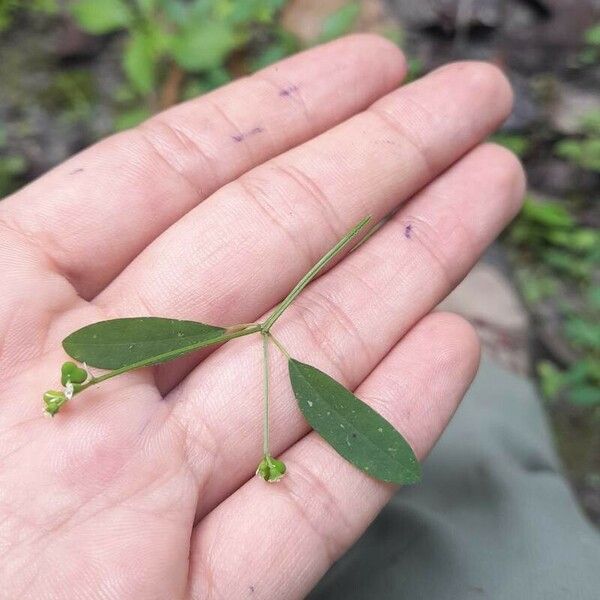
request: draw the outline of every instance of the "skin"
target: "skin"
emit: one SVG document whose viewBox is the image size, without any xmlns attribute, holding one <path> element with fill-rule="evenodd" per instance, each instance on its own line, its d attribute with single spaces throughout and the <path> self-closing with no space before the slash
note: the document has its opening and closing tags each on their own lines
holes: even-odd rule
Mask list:
<svg viewBox="0 0 600 600">
<path fill-rule="evenodd" d="M 365 35 L 349 37 L 309 51 L 159 115 L 134 130 L 115 135 L 82 152 L 0 204 L 0 266 L 3 276 L 0 313 L 0 589 L 5 598 L 287 598 L 303 598 L 335 560 L 358 538 L 395 490 L 355 470 L 306 427 L 291 395 L 284 360 L 272 349 L 272 451 L 288 465 L 288 476 L 273 486 L 252 476 L 261 455 L 261 336 L 255 336 L 152 370 L 131 373 L 91 389 L 69 403 L 53 421 L 42 415 L 41 392 L 58 385 L 63 337 L 83 324 L 120 316 L 151 315 L 195 319 L 220 325 L 261 320 L 314 262 L 366 213 L 378 219 L 396 208 L 395 216 L 371 239 L 311 284 L 272 330 L 294 356 L 330 373 L 378 410 L 402 432 L 422 459 L 442 432 L 476 372 L 480 351 L 473 329 L 458 316 L 430 311 L 450 292 L 519 209 L 524 188 L 524 174 L 516 158 L 500 147 L 481 143 L 511 111 L 511 90 L 500 70 L 483 63 L 455 63 L 399 88 L 407 67 L 399 51 L 384 39 Z"/>
</svg>

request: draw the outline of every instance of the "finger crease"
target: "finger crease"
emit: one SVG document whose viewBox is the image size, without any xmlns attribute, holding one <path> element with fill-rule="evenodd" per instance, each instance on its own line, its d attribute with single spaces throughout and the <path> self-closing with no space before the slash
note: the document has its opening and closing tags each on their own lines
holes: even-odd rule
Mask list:
<svg viewBox="0 0 600 600">
<path fill-rule="evenodd" d="M 266 194 L 254 187 L 246 177 L 241 177 L 236 181 L 247 197 L 253 202 L 255 206 L 268 220 L 272 224 L 290 241 L 294 249 L 301 255 L 305 256 L 305 260 L 306 264 L 312 264 L 314 261 L 312 252 L 307 248 L 305 244 L 301 244 L 294 234 L 275 216 L 275 210 L 267 198 Z"/>
<path fill-rule="evenodd" d="M 370 348 L 356 326 L 354 322 L 339 305 L 326 295 L 315 287 L 307 291 L 306 296 L 309 302 L 315 302 L 321 305 L 324 314 L 326 315 L 329 322 L 333 319 L 340 329 L 348 334 L 350 340 L 357 342 L 362 353 L 362 357 L 369 365 L 373 365 L 375 361 Z M 349 379 L 349 375 L 354 369 L 345 368 L 340 371 L 345 374 L 347 379 Z M 339 335 L 335 335 L 329 336 L 333 339 L 339 339 Z M 344 361 L 340 356 L 337 367 Z M 345 344 L 339 343 L 340 347 Z"/>
<path fill-rule="evenodd" d="M 326 225 L 330 231 L 332 240 L 338 240 L 345 232 L 345 228 L 340 222 L 339 216 L 333 208 L 333 205 L 328 196 L 314 178 L 310 177 L 300 169 L 291 165 L 286 166 L 279 163 L 274 162 L 270 165 L 277 173 L 290 180 L 316 205 L 320 222 Z M 332 223 L 339 224 L 339 229 L 333 226 Z"/>
<path fill-rule="evenodd" d="M 189 176 L 185 172 L 160 146 L 152 132 L 150 125 L 154 124 L 167 129 L 174 138 L 178 140 L 178 144 L 182 143 L 181 139 L 179 134 L 175 132 L 171 126 L 162 121 L 155 121 L 154 123 L 144 124 L 140 126 L 135 130 L 140 136 L 150 149 L 172 173 L 176 174 L 185 185 L 192 190 L 195 197 L 204 198 L 204 192 L 200 186 Z M 196 154 L 203 156 L 204 155 L 196 145 Z M 184 149 L 187 149 L 187 143 L 184 143 Z M 208 172 L 212 173 L 211 168 Z"/>
<path fill-rule="evenodd" d="M 409 133 L 409 129 L 404 127 L 386 111 L 376 106 L 373 106 L 367 110 L 373 114 L 383 122 L 385 126 L 391 129 L 398 134 L 400 138 L 406 141 L 415 152 L 425 167 L 426 175 L 426 180 L 432 180 L 438 172 L 439 168 L 431 159 L 427 150 L 415 137 L 412 133 Z"/>
</svg>

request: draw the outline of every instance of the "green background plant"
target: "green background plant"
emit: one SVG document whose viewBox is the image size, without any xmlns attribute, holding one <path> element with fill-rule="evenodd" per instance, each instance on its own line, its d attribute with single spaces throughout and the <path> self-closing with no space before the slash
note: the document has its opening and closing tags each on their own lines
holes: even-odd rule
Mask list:
<svg viewBox="0 0 600 600">
<path fill-rule="evenodd" d="M 554 148 L 556 155 L 576 165 L 582 169 L 600 173 L 600 109 L 583 115 L 580 122 L 579 133 L 576 135 L 562 139 L 556 143 Z"/>
<path fill-rule="evenodd" d="M 263 66 L 279 59 L 296 50 L 298 46 L 293 38 L 278 26 L 276 18 L 286 0 L 191 0 L 77 0 L 70 8 L 73 16 L 82 29 L 96 35 L 119 33 L 123 36 L 122 67 L 126 77 L 126 84 L 120 95 L 123 100 L 122 114 L 117 121 L 117 128 L 129 127 L 146 118 L 154 111 L 185 97 L 208 91 L 229 81 L 232 77 L 227 64 L 235 54 L 250 51 L 253 44 L 260 36 L 268 35 L 268 44 L 250 60 L 249 68 Z M 171 94 L 163 87 L 171 85 L 178 80 Z"/>
<path fill-rule="evenodd" d="M 548 399 L 555 400 L 562 394 L 566 399 L 576 405 L 595 406 L 600 405 L 600 285 L 594 278 L 600 258 L 600 232 L 595 229 L 579 226 L 564 204 L 547 199 L 528 197 L 519 217 L 508 232 L 507 241 L 520 259 L 516 275 L 525 300 L 531 306 L 536 306 L 546 298 L 562 293 L 564 297 L 558 317 L 558 325 L 575 350 L 575 358 L 566 368 L 560 369 L 547 359 L 538 365 L 541 388 Z M 569 288 L 571 295 L 563 293 L 565 286 Z"/>
</svg>

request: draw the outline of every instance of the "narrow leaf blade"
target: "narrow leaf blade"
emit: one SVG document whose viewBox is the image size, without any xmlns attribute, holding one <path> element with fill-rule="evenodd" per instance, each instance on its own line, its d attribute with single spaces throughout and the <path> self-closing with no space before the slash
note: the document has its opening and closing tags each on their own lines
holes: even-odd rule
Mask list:
<svg viewBox="0 0 600 600">
<path fill-rule="evenodd" d="M 125 318 L 103 321 L 86 326 L 76 331 L 63 340 L 63 347 L 71 357 L 90 366 L 106 369 L 119 369 L 135 365 L 140 367 L 156 364 L 182 356 L 199 348 L 224 341 L 225 329 L 197 322 L 153 317 Z"/>
<path fill-rule="evenodd" d="M 289 371 L 292 387 L 300 408 L 308 422 L 341 456 L 372 477 L 387 482 L 398 484 L 414 483 L 420 479 L 420 466 L 411 447 L 402 436 L 387 420 L 328 375 L 311 366 L 290 358 L 289 363 Z"/>
</svg>

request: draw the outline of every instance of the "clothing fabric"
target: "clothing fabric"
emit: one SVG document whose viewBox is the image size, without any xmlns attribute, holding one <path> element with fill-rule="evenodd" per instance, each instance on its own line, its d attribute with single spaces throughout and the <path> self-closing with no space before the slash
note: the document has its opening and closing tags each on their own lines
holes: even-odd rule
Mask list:
<svg viewBox="0 0 600 600">
<path fill-rule="evenodd" d="M 448 428 L 425 463 L 423 481 L 418 485 L 400 490 L 393 498 L 354 547 L 332 567 L 309 597 L 313 600 L 366 600 L 391 599 L 430 600 L 600 600 L 600 533 L 582 514 L 560 469 L 542 406 L 531 383 L 485 360 L 471 388 Z"/>
</svg>

